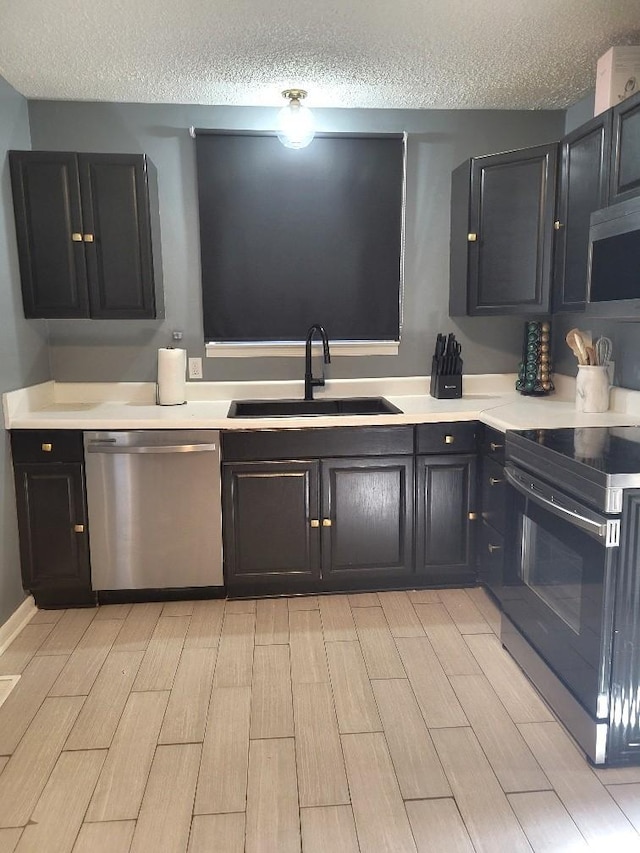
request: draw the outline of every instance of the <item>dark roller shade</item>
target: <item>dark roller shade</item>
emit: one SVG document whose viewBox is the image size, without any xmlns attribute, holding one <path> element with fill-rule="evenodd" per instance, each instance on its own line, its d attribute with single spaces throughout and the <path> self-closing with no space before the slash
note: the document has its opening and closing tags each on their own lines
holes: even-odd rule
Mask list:
<svg viewBox="0 0 640 853">
<path fill-rule="evenodd" d="M 306 149 L 286 149 L 273 134 L 262 133 L 197 131 L 196 139 L 201 246 L 204 335 L 207 342 L 302 341 L 311 323 L 323 324 L 331 340 L 386 341 L 399 339 L 403 209 L 404 135 L 354 135 L 320 134 Z"/>
</svg>

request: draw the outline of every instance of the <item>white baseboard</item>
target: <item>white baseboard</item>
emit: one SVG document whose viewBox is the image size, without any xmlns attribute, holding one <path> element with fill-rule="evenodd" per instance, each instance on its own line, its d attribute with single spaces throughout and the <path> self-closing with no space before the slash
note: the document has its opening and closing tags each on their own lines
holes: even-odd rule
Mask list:
<svg viewBox="0 0 640 853">
<path fill-rule="evenodd" d="M 33 597 L 30 594 L 19 606 L 4 624 L 0 625 L 0 654 L 2 654 L 15 638 L 18 634 L 32 618 L 37 611 Z"/>
</svg>

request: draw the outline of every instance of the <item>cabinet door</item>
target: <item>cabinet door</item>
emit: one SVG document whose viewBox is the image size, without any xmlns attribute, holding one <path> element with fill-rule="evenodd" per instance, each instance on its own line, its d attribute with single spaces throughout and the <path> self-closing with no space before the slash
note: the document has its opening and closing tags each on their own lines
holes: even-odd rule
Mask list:
<svg viewBox="0 0 640 853">
<path fill-rule="evenodd" d="M 613 121 L 611 163 L 611 175 L 609 204 L 620 202 L 636 196 L 640 194 L 640 92 L 615 107 L 613 111 Z"/>
<path fill-rule="evenodd" d="M 586 298 L 590 217 L 592 212 L 606 206 L 608 202 L 612 115 L 609 111 L 598 116 L 564 138 L 561 143 L 561 154 L 557 204 L 556 209 L 554 259 L 554 311 L 574 311 L 583 310 Z"/>
<path fill-rule="evenodd" d="M 75 154 L 60 152 L 28 152 L 12 151 L 9 155 L 25 318 L 36 318 L 88 317 L 89 313 L 78 168 Z"/>
<path fill-rule="evenodd" d="M 416 549 L 416 571 L 423 576 L 427 575 L 435 583 L 449 584 L 475 581 L 475 570 L 473 564 L 473 523 L 469 518 L 469 513 L 475 510 L 476 457 L 471 455 L 451 455 L 445 456 L 422 456 L 417 458 Z"/>
<path fill-rule="evenodd" d="M 284 461 L 279 462 L 234 463 L 223 465 L 223 520 L 225 580 L 229 588 L 265 588 L 294 590 L 296 585 L 320 579 L 320 540 L 318 482 L 318 462 Z"/>
<path fill-rule="evenodd" d="M 329 586 L 334 582 L 339 585 L 349 580 L 409 575 L 413 570 L 413 457 L 382 457 L 322 460 L 322 555 L 323 577 Z"/>
<path fill-rule="evenodd" d="M 78 463 L 57 463 L 53 464 L 15 464 L 15 475 L 23 586 L 34 594 L 37 604 L 57 601 L 60 605 L 86 603 L 92 602 L 84 482 L 82 465 Z"/>
<path fill-rule="evenodd" d="M 154 283 L 148 181 L 148 162 L 144 155 L 79 154 L 79 163 L 83 216 L 85 231 L 84 241 L 88 274 L 91 316 L 98 319 L 121 318 L 155 318 Z"/>
<path fill-rule="evenodd" d="M 473 159 L 471 168 L 470 207 L 468 253 L 468 314 L 473 315 L 538 314 L 549 313 L 557 146 L 554 144 Z"/>
</svg>

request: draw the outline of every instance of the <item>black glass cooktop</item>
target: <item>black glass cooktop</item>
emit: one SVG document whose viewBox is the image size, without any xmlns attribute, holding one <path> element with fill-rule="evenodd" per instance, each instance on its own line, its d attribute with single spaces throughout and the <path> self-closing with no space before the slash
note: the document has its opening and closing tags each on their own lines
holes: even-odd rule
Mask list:
<svg viewBox="0 0 640 853">
<path fill-rule="evenodd" d="M 608 475 L 640 475 L 640 426 L 624 426 L 622 427 L 593 427 L 518 431 L 513 434 L 533 442 L 541 448 L 542 452 L 550 451 L 576 463 L 593 468 Z"/>
<path fill-rule="evenodd" d="M 621 511 L 624 489 L 640 489 L 640 426 L 626 427 L 591 427 L 564 429 L 508 431 L 506 437 L 506 458 L 509 463 L 543 478 L 551 485 L 608 513 Z"/>
</svg>

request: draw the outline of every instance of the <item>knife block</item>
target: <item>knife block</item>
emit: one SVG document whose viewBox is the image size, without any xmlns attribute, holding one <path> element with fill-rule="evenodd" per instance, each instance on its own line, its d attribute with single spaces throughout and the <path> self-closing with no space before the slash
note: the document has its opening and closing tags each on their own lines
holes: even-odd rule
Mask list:
<svg viewBox="0 0 640 853">
<path fill-rule="evenodd" d="M 432 372 L 430 386 L 430 395 L 435 398 L 440 399 L 454 399 L 462 397 L 462 377 L 460 374 L 454 375 L 439 375 Z"/>
</svg>

